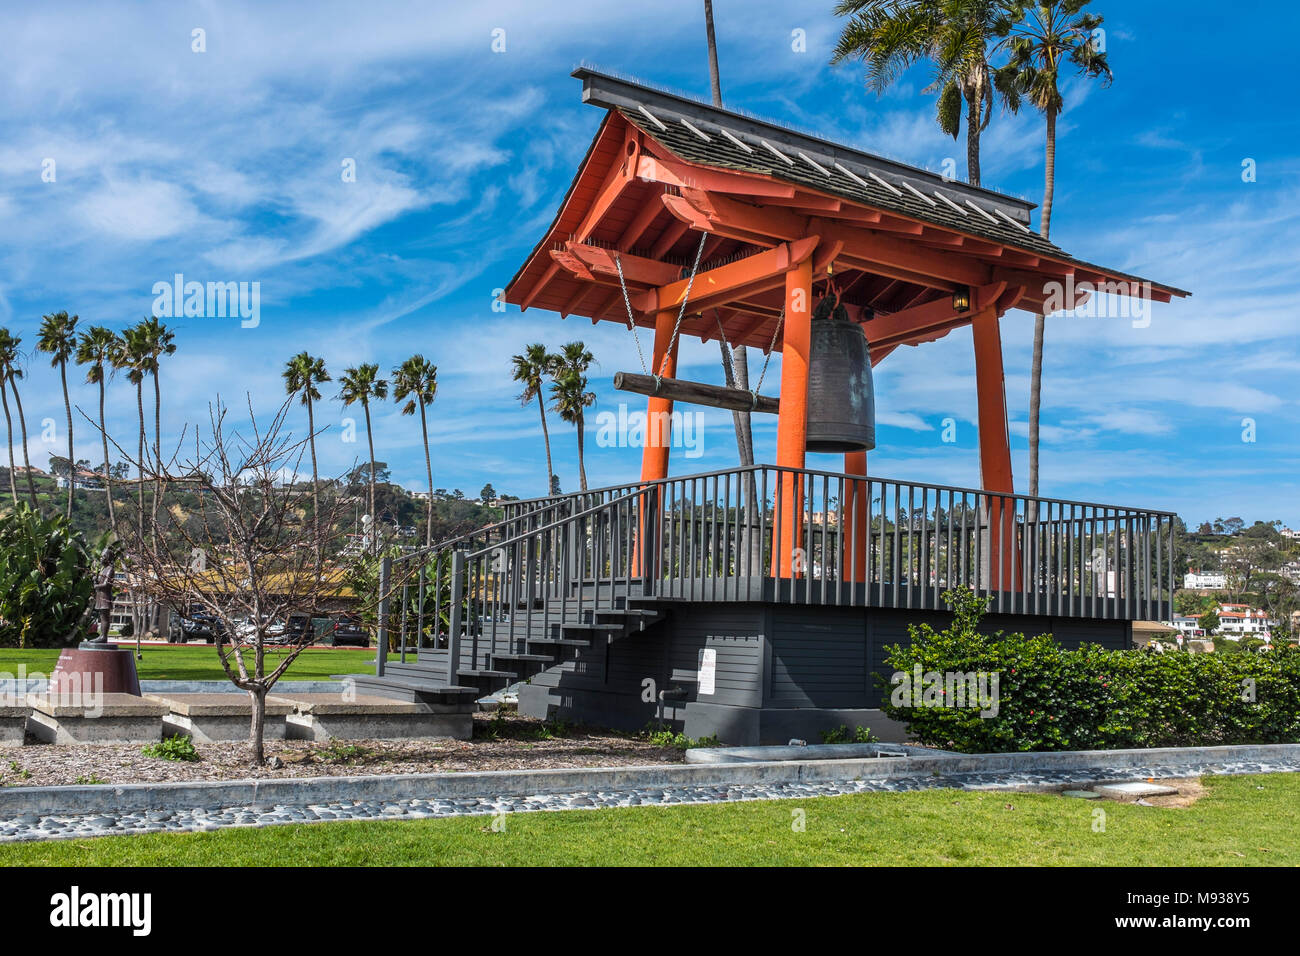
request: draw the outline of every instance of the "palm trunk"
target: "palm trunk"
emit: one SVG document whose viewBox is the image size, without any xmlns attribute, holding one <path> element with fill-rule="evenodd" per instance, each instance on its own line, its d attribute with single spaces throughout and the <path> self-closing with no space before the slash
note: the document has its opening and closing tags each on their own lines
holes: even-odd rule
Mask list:
<svg viewBox="0 0 1300 956">
<path fill-rule="evenodd" d="M 717 49 L 714 22 L 712 0 L 704 0 L 704 6 L 710 77 L 713 105 L 721 108 L 722 102 L 717 55 Z"/>
<path fill-rule="evenodd" d="M 317 458 L 314 436 L 314 415 L 310 391 L 312 386 L 309 380 L 307 387 L 306 401 L 309 420 L 309 444 L 312 466 L 312 482 L 313 524 L 315 544 L 315 563 L 316 573 L 319 574 L 323 562 L 322 557 L 322 549 L 323 543 L 320 531 L 320 515 Z"/>
<path fill-rule="evenodd" d="M 1042 368 L 1045 331 L 1045 315 L 1040 313 L 1035 316 L 1029 416 L 1029 494 L 1037 497 L 1039 490 L 1039 454 Z M 1040 233 L 1046 239 L 1050 237 L 1050 228 L 1054 194 L 1054 180 L 1056 141 L 1056 110 L 1049 108 L 1047 112 L 1047 131 L 1045 157 L 1045 190 L 1040 222 Z"/>
<path fill-rule="evenodd" d="M 576 420 L 576 424 L 578 448 L 578 458 L 580 482 L 580 490 L 585 493 L 588 487 L 585 471 L 584 450 L 584 417 L 580 411 Z"/>
<path fill-rule="evenodd" d="M 1046 115 L 1047 127 L 1045 158 L 1045 183 L 1044 200 L 1040 220 L 1040 233 L 1045 239 L 1050 237 L 1050 229 L 1054 198 L 1055 163 L 1056 151 L 1056 133 L 1057 117 L 1055 109 L 1049 108 Z"/>
<path fill-rule="evenodd" d="M 67 505 L 67 517 L 70 522 L 72 518 L 76 468 L 74 456 L 73 425 L 66 375 L 66 360 L 59 363 L 62 389 L 65 403 L 65 411 L 68 434 L 67 446 L 70 470 L 69 479 Z"/>
<path fill-rule="evenodd" d="M 39 509 L 30 463 L 27 447 L 27 436 L 25 424 L 25 417 L 21 403 L 20 395 L 16 383 L 11 379 L 10 384 L 14 393 L 16 408 L 19 420 L 22 443 L 22 450 L 29 495 L 33 507 Z"/>
<path fill-rule="evenodd" d="M 145 461 L 146 430 L 143 405 L 143 378 L 137 384 L 137 401 L 139 425 L 138 456 L 138 500 L 137 525 L 139 540 L 143 546 L 144 540 L 144 488 L 145 474 L 143 468 Z M 136 639 L 136 658 L 142 660 L 142 636 L 146 620 L 147 604 L 142 602 L 133 607 L 133 616 L 137 619 L 134 626 L 134 635 Z"/>
<path fill-rule="evenodd" d="M 369 524 L 371 553 L 377 553 L 378 549 L 377 517 L 375 513 L 375 497 L 376 493 L 375 470 L 375 458 L 368 402 L 363 400 L 363 408 L 366 422 L 369 453 L 369 503 L 368 503 L 370 518 Z"/>
<path fill-rule="evenodd" d="M 980 157 L 980 128 L 981 114 L 979 94 L 967 92 L 967 149 L 968 181 L 970 185 L 980 186 L 981 182 Z"/>
<path fill-rule="evenodd" d="M 426 468 L 429 490 L 429 497 L 427 511 L 426 534 L 426 548 L 431 544 L 434 507 L 433 492 L 433 482 L 431 466 L 431 457 L 427 429 L 426 411 L 424 404 L 420 400 L 420 411 L 423 441 L 426 459 Z"/>
<path fill-rule="evenodd" d="M 154 440 L 155 486 L 152 507 L 152 516 L 156 534 L 158 508 L 162 492 L 162 484 L 161 479 L 162 467 L 160 445 L 160 389 L 158 368 L 154 369 L 153 375 L 155 398 L 155 433 Z"/>
<path fill-rule="evenodd" d="M 538 396 L 539 408 L 546 452 L 548 479 L 548 485 L 546 493 L 548 497 L 553 493 L 554 483 L 554 475 L 548 429 L 546 421 L 543 396 L 539 387 Z"/>
<path fill-rule="evenodd" d="M 13 433 L 11 416 L 7 399 L 7 381 L 0 377 L 0 400 L 2 400 L 6 421 L 8 442 L 9 480 L 11 494 L 15 510 L 18 502 L 16 486 L 15 465 L 12 446 Z"/>
<path fill-rule="evenodd" d="M 1042 366 L 1043 362 L 1043 345 L 1045 329 L 1045 316 L 1040 312 L 1035 317 L 1031 374 L 1031 388 L 1028 431 L 1029 453 L 1029 496 L 1037 496 L 1039 491 L 1039 446 Z"/>
<path fill-rule="evenodd" d="M 725 378 L 729 386 L 749 390 L 747 354 L 745 346 L 739 345 L 731 349 L 728 357 L 728 346 L 720 336 L 720 345 Z M 712 0 L 704 0 L 705 17 L 712 99 L 715 107 L 723 107 L 721 92 L 712 4 Z M 742 411 L 733 411 L 733 427 L 735 432 L 739 462 L 742 467 L 753 464 L 753 448 L 752 425 L 750 413 Z"/>
<path fill-rule="evenodd" d="M 109 460 L 109 446 L 106 429 L 105 416 L 105 386 L 102 367 L 101 365 L 99 387 L 99 415 L 105 471 L 103 477 L 106 493 L 110 529 L 116 530 L 114 507 L 112 494 L 111 475 L 111 468 Z"/>
</svg>

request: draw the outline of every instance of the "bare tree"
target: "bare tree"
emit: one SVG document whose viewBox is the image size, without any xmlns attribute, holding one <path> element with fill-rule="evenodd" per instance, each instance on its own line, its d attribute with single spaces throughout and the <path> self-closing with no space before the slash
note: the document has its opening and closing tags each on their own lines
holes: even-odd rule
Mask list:
<svg viewBox="0 0 1300 956">
<path fill-rule="evenodd" d="M 309 624 L 298 636 L 287 626 L 293 618 L 309 618 L 325 609 L 343 584 L 343 570 L 317 560 L 345 506 L 337 494 L 322 502 L 317 521 L 304 520 L 295 495 L 275 484 L 284 474 L 297 474 L 311 437 L 296 438 L 283 429 L 291 400 L 286 400 L 269 424 L 260 425 L 249 405 L 247 434 L 233 429 L 227 421 L 228 408 L 219 397 L 209 407 L 209 435 L 202 441 L 195 432 L 193 452 L 182 460 L 179 452 L 166 460 L 132 462 L 161 485 L 185 484 L 196 490 L 203 503 L 198 519 L 137 533 L 138 524 L 123 526 L 125 551 L 140 588 L 161 603 L 187 616 L 196 605 L 217 621 L 216 650 L 228 679 L 252 698 L 249 743 L 253 765 L 265 762 L 263 739 L 266 695 L 314 637 Z M 276 622 L 286 624 L 284 646 L 268 647 L 269 630 Z"/>
</svg>

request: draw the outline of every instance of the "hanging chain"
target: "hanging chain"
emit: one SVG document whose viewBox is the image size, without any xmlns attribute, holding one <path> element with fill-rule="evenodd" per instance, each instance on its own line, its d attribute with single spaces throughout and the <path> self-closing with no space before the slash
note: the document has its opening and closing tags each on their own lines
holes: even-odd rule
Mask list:
<svg viewBox="0 0 1300 956">
<path fill-rule="evenodd" d="M 706 241 L 710 235 L 706 232 L 702 232 L 692 268 L 688 277 L 688 282 L 670 340 L 664 355 L 665 360 L 673 353 L 699 266 Z M 628 319 L 629 326 L 633 331 L 639 357 L 644 371 L 654 376 L 657 385 L 661 379 L 658 368 L 652 372 L 648 369 L 638 336 L 636 326 L 619 254 L 615 251 L 615 260 Z"/>
<path fill-rule="evenodd" d="M 766 356 L 758 381 L 753 390 L 754 401 L 756 406 L 760 390 L 773 353 L 778 334 L 780 333 L 784 318 L 784 308 L 782 308 L 766 353 Z"/>
<path fill-rule="evenodd" d="M 615 260 L 623 298 L 628 316 L 628 327 L 633 333 L 635 343 L 644 374 L 651 374 L 644 356 L 636 326 L 622 267 L 620 254 L 615 251 Z"/>
</svg>

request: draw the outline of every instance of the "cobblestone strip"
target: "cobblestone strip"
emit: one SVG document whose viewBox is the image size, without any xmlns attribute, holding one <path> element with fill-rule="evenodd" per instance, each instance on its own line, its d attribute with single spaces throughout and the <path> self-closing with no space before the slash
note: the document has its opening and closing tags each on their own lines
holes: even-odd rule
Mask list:
<svg viewBox="0 0 1300 956">
<path fill-rule="evenodd" d="M 50 815 L 27 813 L 0 822 L 0 842 L 83 838 L 141 833 L 210 831 L 227 827 L 262 826 L 333 821 L 436 818 L 471 815 L 645 806 L 665 806 L 763 800 L 801 799 L 869 792 L 904 792 L 942 788 L 1020 791 L 1123 780 L 1190 777 L 1213 774 L 1231 775 L 1300 772 L 1300 763 L 1222 763 L 1116 769 L 1100 767 L 1052 773 L 1031 772 L 975 773 L 884 778 L 863 778 L 833 782 L 756 785 L 666 787 L 578 791 L 520 796 L 411 799 L 400 801 L 346 801 L 298 806 L 263 804 L 230 807 Z"/>
</svg>

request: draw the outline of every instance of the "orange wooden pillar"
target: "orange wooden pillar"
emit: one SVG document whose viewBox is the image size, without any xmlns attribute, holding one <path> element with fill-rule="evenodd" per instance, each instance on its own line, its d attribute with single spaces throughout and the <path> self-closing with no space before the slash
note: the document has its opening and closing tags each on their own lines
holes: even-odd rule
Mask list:
<svg viewBox="0 0 1300 956">
<path fill-rule="evenodd" d="M 843 491 L 843 507 L 844 521 L 841 558 L 843 579 L 847 581 L 864 582 L 868 580 L 867 565 L 869 542 L 870 496 L 865 482 L 845 479 Z M 867 452 L 862 451 L 845 453 L 843 470 L 846 475 L 866 477 L 867 472 Z"/>
<path fill-rule="evenodd" d="M 641 477 L 642 484 L 667 478 L 671 441 L 671 417 L 673 410 L 673 400 L 651 396 L 647 398 Z M 672 335 L 676 320 L 676 312 L 662 311 L 656 314 L 654 343 L 651 370 L 653 374 L 668 377 L 675 377 L 677 361 L 677 350 L 673 348 Z M 657 547 L 653 539 L 646 536 L 649 530 L 661 527 L 663 508 L 662 491 L 653 498 L 653 513 L 647 514 L 644 498 L 640 510 L 640 525 L 637 548 L 632 561 L 634 574 L 640 574 L 644 549 Z"/>
<path fill-rule="evenodd" d="M 776 459 L 777 467 L 799 469 L 805 466 L 808 401 L 809 356 L 811 333 L 812 262 L 809 257 L 787 269 L 785 280 L 785 311 Z M 783 473 L 777 482 L 777 498 L 774 518 L 777 535 L 773 566 L 778 577 L 794 577 L 807 568 L 806 556 L 796 559 L 796 551 L 802 548 L 803 488 L 801 476 Z"/>
<path fill-rule="evenodd" d="M 987 492 L 1012 494 L 1014 490 L 1008 428 L 1004 372 L 998 311 L 994 307 L 977 312 L 972 321 L 977 383 L 978 429 L 980 452 L 981 488 Z M 1016 540 L 1015 506 L 1013 501 L 992 497 L 988 503 L 989 588 L 995 590 L 1015 588 Z"/>
<path fill-rule="evenodd" d="M 671 416 L 673 409 L 673 400 L 650 395 L 647 399 L 646 425 L 644 439 L 641 479 L 644 482 L 667 478 L 669 453 L 671 442 Z M 655 333 L 651 371 L 657 376 L 674 377 L 676 372 L 677 356 L 671 340 L 676 318 L 675 312 L 663 311 L 656 315 Z"/>
</svg>

